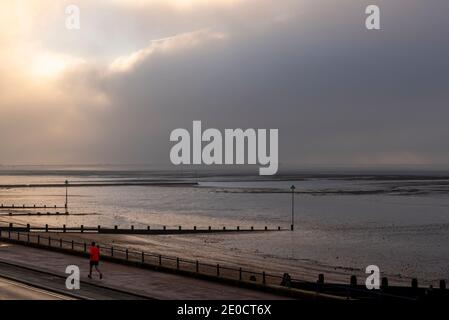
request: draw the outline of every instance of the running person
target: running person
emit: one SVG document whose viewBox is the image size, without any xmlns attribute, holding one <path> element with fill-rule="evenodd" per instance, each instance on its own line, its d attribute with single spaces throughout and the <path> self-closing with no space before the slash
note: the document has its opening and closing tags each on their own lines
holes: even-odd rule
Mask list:
<svg viewBox="0 0 449 320">
<path fill-rule="evenodd" d="M 102 278 L 102 274 L 98 267 L 100 258 L 100 249 L 98 245 L 97 247 L 95 242 L 92 242 L 89 250 L 90 258 L 90 269 L 88 277 L 91 278 L 92 278 L 92 270 L 94 266 L 95 268 L 95 269 L 99 274 L 101 280 Z"/>
</svg>

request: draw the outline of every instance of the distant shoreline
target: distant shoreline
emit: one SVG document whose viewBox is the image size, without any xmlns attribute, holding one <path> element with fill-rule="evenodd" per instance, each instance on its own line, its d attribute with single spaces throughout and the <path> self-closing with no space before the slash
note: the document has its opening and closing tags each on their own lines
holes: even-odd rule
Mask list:
<svg viewBox="0 0 449 320">
<path fill-rule="evenodd" d="M 109 182 L 76 183 L 70 183 L 68 187 L 95 187 L 118 186 L 156 186 L 160 187 L 165 186 L 194 186 L 198 184 L 195 182 L 185 182 L 177 181 L 175 182 L 165 181 L 149 182 L 145 181 L 143 182 L 137 181 L 133 182 Z M 20 184 L 0 185 L 0 189 L 25 188 L 38 188 L 43 187 L 50 188 L 62 187 L 60 188 L 67 186 L 63 183 L 46 183 L 42 184 Z"/>
</svg>

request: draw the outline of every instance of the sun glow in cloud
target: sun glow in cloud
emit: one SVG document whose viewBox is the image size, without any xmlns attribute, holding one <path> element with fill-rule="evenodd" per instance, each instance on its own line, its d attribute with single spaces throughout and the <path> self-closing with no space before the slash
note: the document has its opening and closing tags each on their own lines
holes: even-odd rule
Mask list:
<svg viewBox="0 0 449 320">
<path fill-rule="evenodd" d="M 49 52 L 44 52 L 36 55 L 31 64 L 30 72 L 32 76 L 42 78 L 49 78 L 56 77 L 62 73 L 67 69 L 76 65 L 84 63 L 84 60 L 77 58 L 61 55 L 56 54 Z"/>
<path fill-rule="evenodd" d="M 54 76 L 58 74 L 64 70 L 66 66 L 66 63 L 63 58 L 48 53 L 40 54 L 33 63 L 32 74 L 38 76 L 49 77 Z"/>
</svg>

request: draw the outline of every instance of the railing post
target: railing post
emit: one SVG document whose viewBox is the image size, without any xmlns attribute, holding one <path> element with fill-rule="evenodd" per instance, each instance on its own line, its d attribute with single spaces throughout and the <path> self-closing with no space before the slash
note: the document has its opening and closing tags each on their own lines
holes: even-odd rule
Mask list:
<svg viewBox="0 0 449 320">
<path fill-rule="evenodd" d="M 130 259 L 129 258 L 129 253 L 127 248 L 126 250 L 126 260 Z"/>
<path fill-rule="evenodd" d="M 28 232 L 27 237 L 27 241 L 29 244 L 30 240 L 30 235 Z"/>
<path fill-rule="evenodd" d="M 179 256 L 178 258 L 177 256 L 176 261 L 177 267 L 176 265 L 178 271 L 179 269 Z"/>
<path fill-rule="evenodd" d="M 48 224 L 46 224 L 45 227 L 45 232 L 48 232 Z"/>
<path fill-rule="evenodd" d="M 111 247 L 111 257 L 115 256 L 114 255 L 114 249 L 112 245 Z"/>
<path fill-rule="evenodd" d="M 87 252 L 87 245 L 85 241 L 83 245 L 84 245 L 84 252 Z"/>
<path fill-rule="evenodd" d="M 101 226 L 99 225 L 98 224 L 97 231 L 99 234 L 100 232 Z"/>
<path fill-rule="evenodd" d="M 82 234 L 84 231 L 84 225 L 81 225 L 80 230 Z"/>
<path fill-rule="evenodd" d="M 131 225 L 131 230 L 134 230 L 134 225 Z"/>
<path fill-rule="evenodd" d="M 38 235 L 37 238 L 37 244 L 40 245 L 40 235 Z"/>
<path fill-rule="evenodd" d="M 72 240 L 71 243 L 71 250 L 74 250 L 74 240 Z"/>
<path fill-rule="evenodd" d="M 197 229 L 196 225 L 195 227 L 194 225 L 194 231 L 198 230 Z"/>
<path fill-rule="evenodd" d="M 265 285 L 266 283 L 266 274 L 264 270 L 262 273 L 263 284 Z"/>
<path fill-rule="evenodd" d="M 413 290 L 417 290 L 418 288 L 418 279 L 414 278 L 413 278 L 411 282 L 411 286 Z"/>
<path fill-rule="evenodd" d="M 388 279 L 387 277 L 383 277 L 381 281 L 381 289 L 383 290 L 388 289 Z"/>
<path fill-rule="evenodd" d="M 142 250 L 141 257 L 141 262 L 144 263 L 145 261 L 145 256 L 144 258 L 145 255 L 143 251 Z"/>
<path fill-rule="evenodd" d="M 242 281 L 242 269 L 240 266 L 239 271 L 239 280 Z"/>
<path fill-rule="evenodd" d="M 162 266 L 162 257 L 163 256 L 159 255 L 159 266 Z"/>
<path fill-rule="evenodd" d="M 217 264 L 216 269 L 217 273 L 217 277 L 221 276 L 220 275 L 220 268 L 219 264 Z"/>
<path fill-rule="evenodd" d="M 66 226 L 67 225 L 63 224 L 63 233 L 66 233 Z"/>
<path fill-rule="evenodd" d="M 199 262 L 200 261 L 196 260 L 196 273 L 199 273 Z"/>
<path fill-rule="evenodd" d="M 251 231 L 255 230 L 254 229 L 253 225 L 252 227 L 251 225 Z"/>
<path fill-rule="evenodd" d="M 62 248 L 63 244 L 61 237 L 60 240 L 60 248 Z"/>
<path fill-rule="evenodd" d="M 29 223 L 28 225 L 27 223 L 27 232 L 30 232 L 30 228 L 31 228 Z"/>
<path fill-rule="evenodd" d="M 211 226 L 210 227 L 209 225 L 208 230 L 211 231 Z"/>
<path fill-rule="evenodd" d="M 350 280 L 350 286 L 353 287 L 357 287 L 357 277 L 355 275 L 351 275 Z"/>
<path fill-rule="evenodd" d="M 52 247 L 51 246 L 51 238 L 49 235 L 48 242 L 48 246 Z"/>
<path fill-rule="evenodd" d="M 17 235 L 17 240 L 20 240 L 20 232 L 18 232 Z"/>
<path fill-rule="evenodd" d="M 11 230 L 13 227 L 13 223 L 9 223 L 9 229 Z"/>
<path fill-rule="evenodd" d="M 317 283 L 320 284 L 324 284 L 324 274 L 320 274 L 318 275 L 318 279 Z"/>
<path fill-rule="evenodd" d="M 179 230 L 183 229 L 181 228 L 183 227 L 179 226 Z"/>
<path fill-rule="evenodd" d="M 166 230 L 166 226 L 163 226 L 163 230 L 165 231 Z"/>
<path fill-rule="evenodd" d="M 237 226 L 237 231 L 241 230 L 240 229 L 240 226 Z"/>
</svg>

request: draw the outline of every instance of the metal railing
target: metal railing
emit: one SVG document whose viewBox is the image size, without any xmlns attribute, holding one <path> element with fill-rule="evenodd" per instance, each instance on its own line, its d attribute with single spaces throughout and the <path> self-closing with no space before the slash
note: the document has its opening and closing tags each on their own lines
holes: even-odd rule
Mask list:
<svg viewBox="0 0 449 320">
<path fill-rule="evenodd" d="M 167 268 L 172 270 L 181 271 L 231 280 L 243 281 L 267 285 L 279 285 L 283 279 L 282 275 L 269 274 L 264 271 L 256 271 L 233 267 L 220 264 L 206 263 L 197 260 L 189 259 L 149 252 L 133 250 L 119 246 L 115 246 L 99 244 L 102 257 L 109 257 L 113 258 L 150 266 Z M 75 252 L 88 254 L 90 243 L 64 239 L 57 237 L 46 236 L 39 234 L 35 234 L 28 232 L 0 230 L 0 238 L 7 239 L 49 248 L 57 248 Z M 291 279 L 296 282 L 305 282 L 298 279 Z"/>
<path fill-rule="evenodd" d="M 209 278 L 233 280 L 238 282 L 254 284 L 265 286 L 281 285 L 285 280 L 284 275 L 268 273 L 264 271 L 249 270 L 239 267 L 233 267 L 219 264 L 205 263 L 198 260 L 189 259 L 149 252 L 133 250 L 124 247 L 99 244 L 102 258 L 107 257 L 122 261 L 131 262 L 143 266 L 148 266 L 196 275 L 203 275 Z M 417 288 L 417 282 L 415 289 L 412 281 L 412 287 L 395 287 L 406 293 L 396 294 L 393 287 L 384 286 L 381 290 L 368 290 L 352 283 L 348 285 L 324 283 L 324 275 L 320 274 L 317 282 L 307 281 L 289 277 L 289 283 L 282 286 L 297 288 L 318 293 L 329 293 L 349 298 L 357 297 L 370 298 L 410 299 L 410 293 L 414 300 L 417 290 L 427 290 L 424 288 Z M 70 253 L 88 255 L 88 249 L 90 244 L 86 241 L 82 242 L 26 232 L 10 230 L 6 231 L 0 229 L 0 239 L 15 241 L 25 244 L 46 248 L 60 249 Z M 448 295 L 445 280 L 441 280 L 438 294 Z"/>
</svg>

